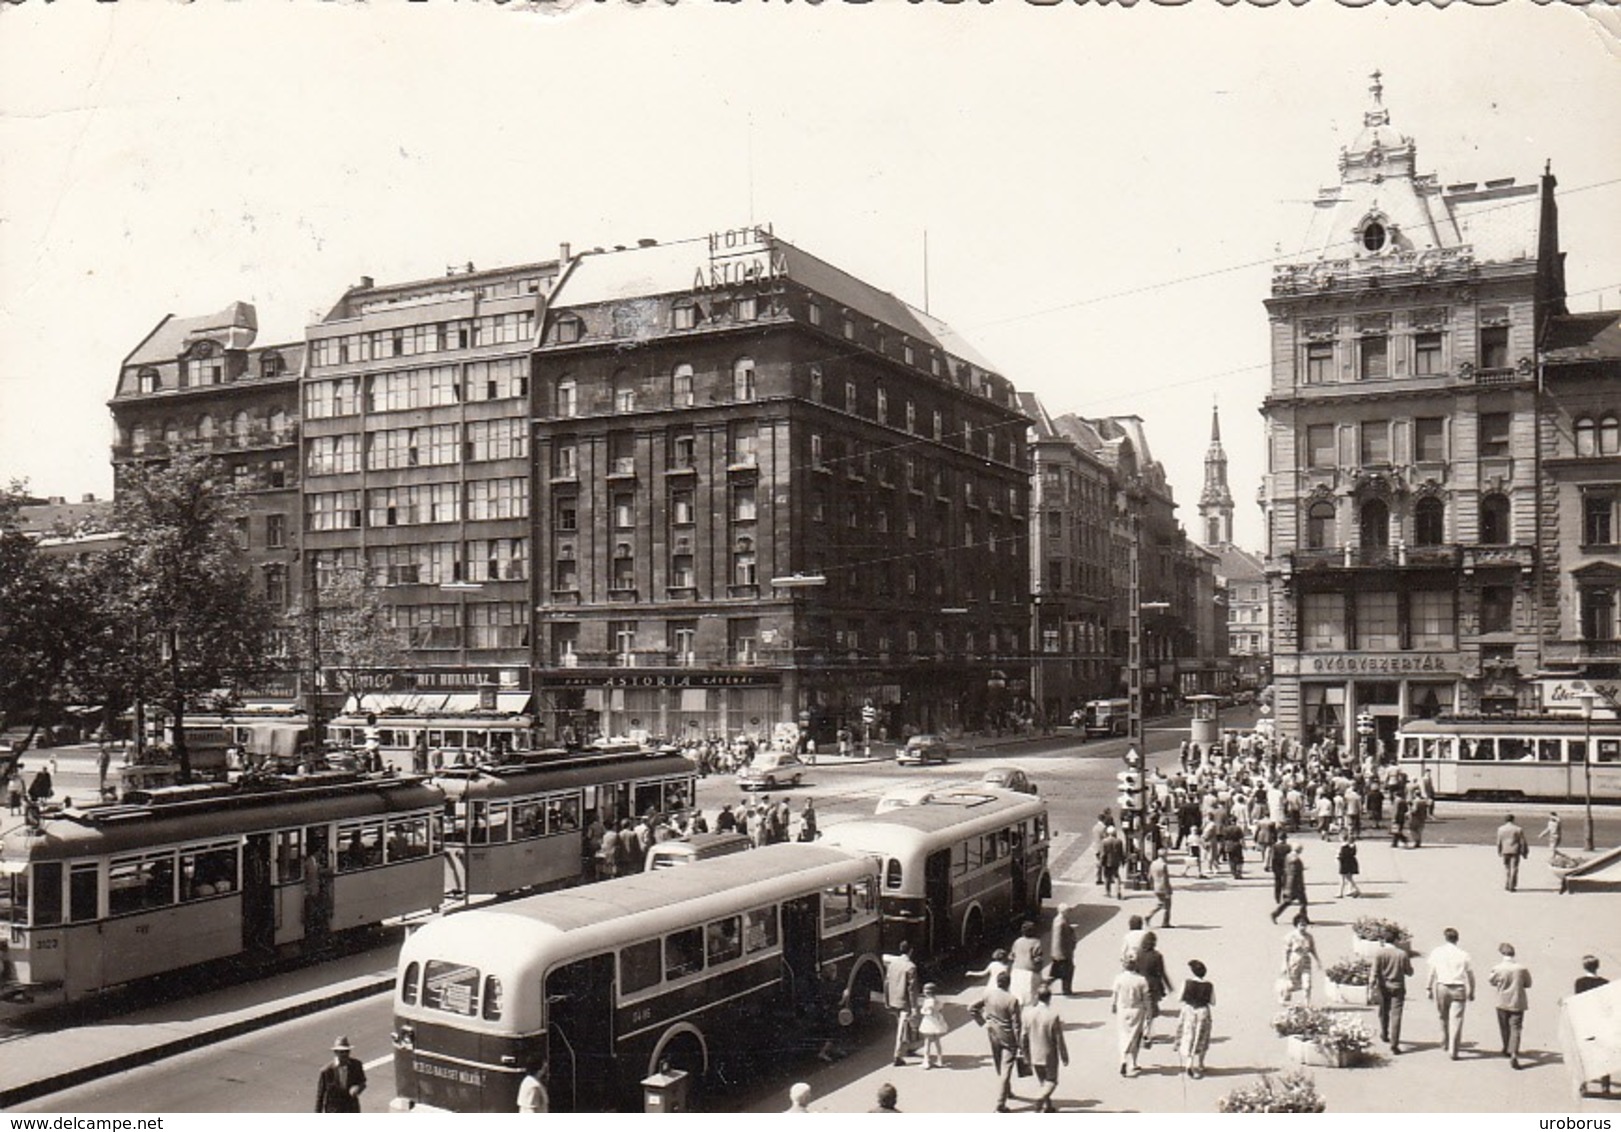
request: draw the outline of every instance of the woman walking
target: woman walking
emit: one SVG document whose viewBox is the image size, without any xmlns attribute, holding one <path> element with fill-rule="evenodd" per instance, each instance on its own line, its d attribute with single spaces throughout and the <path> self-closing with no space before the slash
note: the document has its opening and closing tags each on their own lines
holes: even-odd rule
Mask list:
<svg viewBox="0 0 1621 1132">
<path fill-rule="evenodd" d="M 1284 941 L 1282 973 L 1279 998 L 1281 1004 L 1289 1005 L 1296 991 L 1303 991 L 1306 1005 L 1310 1005 L 1312 993 L 1312 962 L 1322 965 L 1304 914 L 1298 914 L 1293 921 L 1294 927 Z"/>
<path fill-rule="evenodd" d="M 1359 869 L 1356 844 L 1352 830 L 1348 825 L 1344 830 L 1342 843 L 1338 851 L 1338 868 L 1340 880 L 1339 897 L 1344 899 L 1348 887 L 1354 898 L 1362 895 L 1356 879 Z"/>
<path fill-rule="evenodd" d="M 1177 1048 L 1184 1072 L 1196 1080 L 1204 1076 L 1204 1059 L 1210 1043 L 1212 1028 L 1213 985 L 1205 979 L 1207 968 L 1200 960 L 1190 960 L 1188 965 L 1193 977 L 1185 980 L 1180 993 L 1182 1005 L 1178 1021 Z"/>
<path fill-rule="evenodd" d="M 1122 970 L 1116 977 L 1112 986 L 1111 1012 L 1117 1018 L 1117 1032 L 1120 1056 L 1120 1075 L 1135 1078 L 1140 1071 L 1138 1062 L 1150 1000 L 1147 980 L 1135 970 L 1135 957 L 1127 957 L 1122 964 Z"/>
</svg>

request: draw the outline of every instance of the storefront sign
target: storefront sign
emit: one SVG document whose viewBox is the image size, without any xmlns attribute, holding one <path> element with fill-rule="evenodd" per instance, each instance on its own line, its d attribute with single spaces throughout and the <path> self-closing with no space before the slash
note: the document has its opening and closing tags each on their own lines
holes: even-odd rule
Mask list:
<svg viewBox="0 0 1621 1132">
<path fill-rule="evenodd" d="M 1583 679 L 1553 680 L 1540 680 L 1542 703 L 1545 710 L 1554 714 L 1581 718 L 1583 710 L 1582 694 L 1590 691 L 1597 697 L 1593 702 L 1593 718 L 1598 719 L 1614 719 L 1621 704 L 1621 682 Z"/>
<path fill-rule="evenodd" d="M 1459 670 L 1456 657 L 1440 654 L 1403 653 L 1399 654 L 1340 654 L 1318 655 L 1302 658 L 1303 666 L 1310 674 L 1334 674 L 1355 675 L 1454 674 Z"/>
<path fill-rule="evenodd" d="M 716 688 L 774 686 L 780 684 L 780 675 L 775 672 L 741 673 L 663 672 L 636 673 L 613 670 L 596 673 L 574 671 L 566 674 L 542 674 L 537 677 L 542 688 Z"/>
<path fill-rule="evenodd" d="M 325 692 L 440 692 L 473 691 L 486 687 L 523 690 L 526 686 L 526 670 L 513 668 L 478 667 L 474 668 L 417 669 L 359 669 L 322 668 L 320 685 Z"/>
</svg>

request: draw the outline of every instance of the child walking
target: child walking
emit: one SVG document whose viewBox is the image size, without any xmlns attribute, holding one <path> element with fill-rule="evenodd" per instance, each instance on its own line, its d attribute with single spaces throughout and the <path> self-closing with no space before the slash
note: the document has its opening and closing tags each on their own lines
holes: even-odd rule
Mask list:
<svg viewBox="0 0 1621 1132">
<path fill-rule="evenodd" d="M 920 1012 L 918 1030 L 924 1041 L 923 1057 L 925 1069 L 944 1066 L 941 1039 L 948 1029 L 941 1004 L 937 996 L 936 984 L 928 983 L 924 986 L 919 1008 Z"/>
</svg>

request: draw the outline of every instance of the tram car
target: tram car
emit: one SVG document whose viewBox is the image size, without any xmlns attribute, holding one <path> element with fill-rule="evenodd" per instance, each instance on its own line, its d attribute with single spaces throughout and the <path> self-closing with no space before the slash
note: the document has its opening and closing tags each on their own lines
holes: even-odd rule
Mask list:
<svg viewBox="0 0 1621 1132">
<path fill-rule="evenodd" d="M 696 796 L 696 765 L 679 754 L 654 752 L 632 746 L 624 749 L 570 755 L 562 751 L 541 752 L 520 760 L 443 767 L 431 781 L 445 795 L 445 888 L 461 898 L 572 884 L 588 878 L 591 866 L 586 856 L 585 834 L 594 819 L 609 823 L 657 811 L 668 814 L 689 810 Z"/>
<path fill-rule="evenodd" d="M 36 821 L 17 820 L 0 831 L 0 918 L 6 925 L 0 1000 L 31 1004 L 72 1001 L 126 983 L 197 964 L 238 957 L 264 960 L 320 946 L 332 935 L 440 905 L 443 895 L 440 849 L 443 795 L 422 780 L 323 773 L 305 776 L 162 788 L 130 794 L 120 803 L 47 811 Z"/>
</svg>

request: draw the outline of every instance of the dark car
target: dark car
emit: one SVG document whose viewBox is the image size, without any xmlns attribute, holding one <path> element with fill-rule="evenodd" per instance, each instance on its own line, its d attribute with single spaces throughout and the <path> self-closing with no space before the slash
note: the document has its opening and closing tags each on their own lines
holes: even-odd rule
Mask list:
<svg viewBox="0 0 1621 1132">
<path fill-rule="evenodd" d="M 988 769 L 983 775 L 980 781 L 987 786 L 1032 795 L 1039 792 L 1024 770 L 1013 766 L 999 766 Z"/>
<path fill-rule="evenodd" d="M 896 750 L 896 762 L 901 765 L 923 765 L 931 763 L 943 763 L 948 761 L 949 746 L 941 736 L 930 734 L 921 734 L 911 737 L 904 746 Z"/>
</svg>

